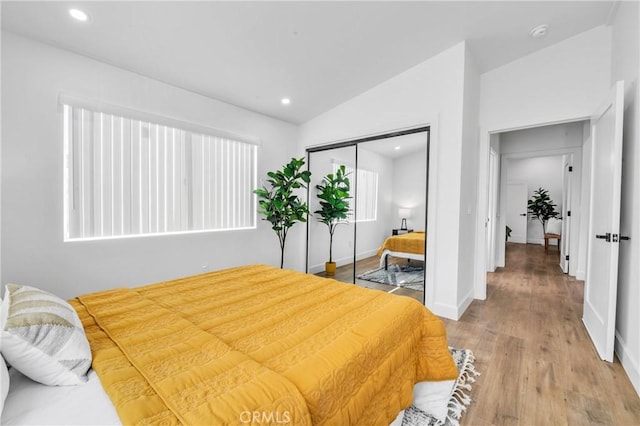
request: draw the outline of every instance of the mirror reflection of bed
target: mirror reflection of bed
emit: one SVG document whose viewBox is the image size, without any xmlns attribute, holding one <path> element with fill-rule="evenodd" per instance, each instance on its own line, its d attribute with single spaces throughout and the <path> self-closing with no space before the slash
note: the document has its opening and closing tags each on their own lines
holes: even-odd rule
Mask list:
<svg viewBox="0 0 640 426">
<path fill-rule="evenodd" d="M 311 212 L 319 205 L 315 197 L 315 181 L 319 179 L 338 162 L 351 169 L 352 191 L 355 196 L 351 201 L 351 208 L 356 210 L 356 217 L 350 217 L 349 223 L 339 226 L 334 236 L 333 259 L 338 265 L 333 279 L 400 295 L 412 297 L 424 303 L 424 242 L 422 253 L 405 256 L 400 252 L 385 256 L 388 265 L 385 270 L 381 249 L 389 237 L 423 232 L 426 227 L 427 167 L 427 150 L 428 132 L 416 133 L 362 142 L 349 146 L 309 153 L 309 164 L 313 175 L 309 201 Z M 308 225 L 308 271 L 325 277 L 324 264 L 328 256 L 328 238 L 326 226 L 311 218 Z M 357 160 L 357 172 L 353 169 Z"/>
</svg>

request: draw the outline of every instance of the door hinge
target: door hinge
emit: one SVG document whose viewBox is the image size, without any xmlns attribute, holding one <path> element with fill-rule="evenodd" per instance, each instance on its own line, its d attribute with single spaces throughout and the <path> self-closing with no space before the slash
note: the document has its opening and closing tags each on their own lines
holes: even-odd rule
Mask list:
<svg viewBox="0 0 640 426">
<path fill-rule="evenodd" d="M 569 166 L 568 169 L 569 172 L 572 172 L 573 171 L 573 167 L 571 166 Z"/>
<path fill-rule="evenodd" d="M 569 255 L 566 255 L 565 258 L 566 261 L 569 261 L 570 257 Z"/>
<path fill-rule="evenodd" d="M 568 211 L 567 214 L 567 216 L 571 216 L 571 211 Z"/>
</svg>

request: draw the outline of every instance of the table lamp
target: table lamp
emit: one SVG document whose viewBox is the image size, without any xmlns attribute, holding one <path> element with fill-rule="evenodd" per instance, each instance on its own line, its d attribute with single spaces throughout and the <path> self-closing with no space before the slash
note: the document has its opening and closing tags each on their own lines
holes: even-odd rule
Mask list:
<svg viewBox="0 0 640 426">
<path fill-rule="evenodd" d="M 407 218 L 409 218 L 411 213 L 411 210 L 407 208 L 400 208 L 399 211 L 399 215 L 402 219 L 400 230 L 407 230 Z"/>
</svg>

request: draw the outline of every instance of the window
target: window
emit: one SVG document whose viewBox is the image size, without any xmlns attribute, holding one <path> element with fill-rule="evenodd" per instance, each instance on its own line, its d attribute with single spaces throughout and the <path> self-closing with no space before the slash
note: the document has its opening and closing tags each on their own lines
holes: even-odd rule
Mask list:
<svg viewBox="0 0 640 426">
<path fill-rule="evenodd" d="M 346 171 L 350 178 L 352 191 L 352 197 L 356 196 L 353 190 L 357 185 L 357 198 L 355 207 L 356 215 L 355 222 L 374 221 L 377 219 L 377 205 L 378 183 L 378 173 L 374 171 L 358 168 L 354 181 L 354 167 L 351 165 L 345 165 Z M 353 207 L 353 197 L 351 200 L 351 212 L 347 219 L 354 222 Z M 336 173 L 340 165 L 334 161 L 333 166 L 333 173 Z"/>
<path fill-rule="evenodd" d="M 135 117 L 135 113 L 114 111 L 63 102 L 65 158 L 65 240 L 108 238 L 215 230 L 254 228 L 256 223 L 256 201 L 252 191 L 256 186 L 257 145 L 209 133 L 205 129 L 157 117 Z"/>
</svg>

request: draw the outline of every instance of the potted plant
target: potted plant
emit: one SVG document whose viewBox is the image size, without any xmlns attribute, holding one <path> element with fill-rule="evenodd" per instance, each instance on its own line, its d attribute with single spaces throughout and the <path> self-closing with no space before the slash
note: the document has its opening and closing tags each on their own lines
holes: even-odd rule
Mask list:
<svg viewBox="0 0 640 426">
<path fill-rule="evenodd" d="M 344 165 L 340 165 L 334 174 L 330 173 L 323 177 L 321 184 L 316 185 L 316 189 L 318 190 L 317 197 L 320 201 L 321 208 L 313 213 L 318 214 L 318 220 L 328 226 L 329 234 L 329 261 L 325 263 L 325 270 L 328 275 L 335 275 L 336 265 L 332 258 L 332 248 L 333 238 L 336 227 L 346 219 L 349 212 L 350 184 Z"/>
<path fill-rule="evenodd" d="M 543 228 L 543 234 L 546 233 L 547 221 L 552 218 L 556 218 L 560 215 L 555 209 L 556 206 L 551 199 L 547 190 L 541 187 L 535 191 L 532 198 L 528 200 L 528 211 L 531 215 L 533 219 L 539 220 Z"/>
<path fill-rule="evenodd" d="M 290 228 L 297 222 L 306 222 L 306 217 L 309 213 L 307 203 L 301 201 L 301 197 L 293 192 L 300 188 L 306 188 L 310 180 L 311 172 L 301 169 L 305 163 L 303 158 L 298 159 L 292 158 L 290 162 L 284 166 L 282 170 L 267 173 L 268 177 L 262 188 L 253 191 L 259 198 L 259 213 L 265 216 L 263 220 L 269 221 L 279 240 L 281 251 L 280 268 L 283 268 L 284 253 L 287 234 Z"/>
</svg>

